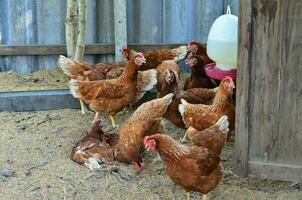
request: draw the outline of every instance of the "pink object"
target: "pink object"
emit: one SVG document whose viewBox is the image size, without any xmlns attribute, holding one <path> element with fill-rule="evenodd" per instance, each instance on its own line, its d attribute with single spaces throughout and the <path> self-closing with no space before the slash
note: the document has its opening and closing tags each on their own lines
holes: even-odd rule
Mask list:
<svg viewBox="0 0 302 200">
<path fill-rule="evenodd" d="M 235 80 L 236 82 L 236 75 L 237 69 L 233 69 L 229 71 L 224 71 L 216 67 L 216 63 L 209 63 L 211 64 L 207 64 L 204 68 L 206 73 L 208 77 L 213 78 L 211 79 L 221 80 L 225 77 L 228 76 L 232 78 L 234 82 Z"/>
<path fill-rule="evenodd" d="M 131 162 L 133 168 L 137 170 L 141 170 L 144 169 L 145 165 L 145 163 L 143 162 L 139 163 L 139 164 L 134 161 L 132 161 L 132 164 Z"/>
</svg>

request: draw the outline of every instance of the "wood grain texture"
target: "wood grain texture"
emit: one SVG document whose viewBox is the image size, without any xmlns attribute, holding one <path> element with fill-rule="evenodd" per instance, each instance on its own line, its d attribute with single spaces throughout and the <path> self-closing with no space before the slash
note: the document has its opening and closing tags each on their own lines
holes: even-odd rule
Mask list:
<svg viewBox="0 0 302 200">
<path fill-rule="evenodd" d="M 250 63 L 249 56 L 251 56 L 252 42 L 252 25 L 251 27 L 252 20 L 251 16 L 252 10 L 252 5 L 251 1 L 244 1 L 240 3 L 239 10 L 240 15 L 239 20 L 239 25 L 238 32 L 239 30 L 238 53 L 238 65 L 236 89 L 236 121 L 235 128 L 236 126 L 235 135 L 235 162 L 236 172 L 241 176 L 247 176 L 248 165 L 249 129 L 249 117 L 248 113 L 250 112 L 250 95 L 249 91 L 250 79 Z"/>
<path fill-rule="evenodd" d="M 302 180 L 302 167 L 301 165 L 297 165 L 291 164 L 292 165 L 282 164 L 271 163 L 255 162 L 250 162 L 249 165 L 249 174 L 251 177 L 255 177 L 259 178 L 280 180 L 293 181 L 297 181 Z"/>
<path fill-rule="evenodd" d="M 0 92 L 0 112 L 5 111 L 21 112 L 26 111 L 47 110 L 68 109 L 66 108 L 72 109 L 76 109 L 80 108 L 79 101 L 70 94 L 69 90 L 38 90 L 36 91 L 24 91 L 4 92 Z M 145 102 L 155 99 L 157 95 L 155 91 L 149 91 L 133 106 L 138 106 Z"/>
<path fill-rule="evenodd" d="M 126 6 L 126 0 L 114 0 L 114 14 L 115 34 L 115 61 L 121 61 L 126 60 L 122 57 L 120 49 L 125 46 L 127 45 L 127 25 Z"/>
<path fill-rule="evenodd" d="M 66 55 L 67 51 L 66 50 L 66 46 L 64 45 L 0 45 L 0 57 L 1 55 L 10 56 L 14 56 L 19 55 L 17 56 L 34 55 L 59 55 L 61 54 Z M 114 55 L 115 52 L 114 45 L 110 44 L 86 44 L 85 47 L 85 54 L 88 55 L 103 55 L 101 54 L 110 55 Z M 187 45 L 183 43 L 173 44 L 158 44 L 154 43 L 156 44 L 128 44 L 128 47 L 134 49 L 138 51 L 146 51 L 159 49 L 164 48 L 173 48 L 177 47 L 181 45 Z"/>
<path fill-rule="evenodd" d="M 299 80 L 302 73 L 302 60 L 301 56 L 302 48 L 302 38 L 300 34 L 302 30 L 302 25 L 299 20 L 302 18 L 302 2 L 299 3 L 285 0 L 262 1 L 258 0 L 252 0 L 250 4 L 246 1 L 240 3 L 240 23 L 239 30 L 240 34 L 239 43 L 239 64 L 237 88 L 238 89 L 237 104 L 236 143 L 237 172 L 241 175 L 248 175 L 265 178 L 288 180 L 296 180 L 298 172 L 302 169 L 294 166 L 302 166 L 302 135 L 302 111 L 301 107 L 302 103 L 302 87 Z"/>
</svg>

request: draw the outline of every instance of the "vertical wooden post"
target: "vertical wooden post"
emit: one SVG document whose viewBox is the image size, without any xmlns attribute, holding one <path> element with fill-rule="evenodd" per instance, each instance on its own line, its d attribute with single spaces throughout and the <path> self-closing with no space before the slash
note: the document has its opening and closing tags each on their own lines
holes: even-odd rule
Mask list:
<svg viewBox="0 0 302 200">
<path fill-rule="evenodd" d="M 126 17 L 127 19 L 126 12 L 126 0 L 114 0 L 114 14 L 115 34 L 115 59 L 116 61 L 120 61 L 123 60 L 120 50 L 122 47 L 127 45 L 127 22 Z"/>
<path fill-rule="evenodd" d="M 236 121 L 235 128 L 236 126 L 235 135 L 235 154 L 236 158 L 235 161 L 236 173 L 241 176 L 246 176 L 248 172 L 248 162 L 249 134 L 249 128 L 250 100 L 249 86 L 250 84 L 250 65 L 251 47 L 253 30 L 251 25 L 252 21 L 251 14 L 252 16 L 252 1 L 240 1 L 239 12 L 238 43 L 238 59 L 236 99 Z"/>
</svg>

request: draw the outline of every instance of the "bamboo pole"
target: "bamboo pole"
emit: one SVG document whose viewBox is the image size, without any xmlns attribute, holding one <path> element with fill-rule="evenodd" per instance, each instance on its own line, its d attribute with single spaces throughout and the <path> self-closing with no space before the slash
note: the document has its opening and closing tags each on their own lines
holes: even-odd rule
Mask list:
<svg viewBox="0 0 302 200">
<path fill-rule="evenodd" d="M 67 3 L 67 10 L 65 22 L 65 26 L 66 32 L 65 31 L 66 40 L 67 52 L 67 56 L 72 59 L 74 58 L 75 51 L 76 47 L 76 38 L 77 22 L 76 24 L 77 18 L 77 0 L 68 0 Z"/>
<path fill-rule="evenodd" d="M 85 41 L 86 26 L 87 16 L 87 9 L 86 0 L 78 0 L 78 31 L 76 47 L 74 58 L 74 60 L 84 60 Z"/>
</svg>

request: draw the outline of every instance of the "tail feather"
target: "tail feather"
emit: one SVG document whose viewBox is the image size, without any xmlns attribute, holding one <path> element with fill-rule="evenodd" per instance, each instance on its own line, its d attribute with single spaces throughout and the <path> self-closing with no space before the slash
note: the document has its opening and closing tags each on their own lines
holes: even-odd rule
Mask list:
<svg viewBox="0 0 302 200">
<path fill-rule="evenodd" d="M 151 90 L 157 82 L 157 70 L 153 69 L 149 69 L 151 70 L 141 71 L 138 74 L 137 95 L 136 96 L 136 102 L 140 100 L 144 95 L 147 91 Z"/>
<path fill-rule="evenodd" d="M 181 100 L 181 104 L 179 104 L 178 109 L 182 117 L 184 116 L 185 107 L 188 103 L 186 100 L 182 99 Z"/>
<path fill-rule="evenodd" d="M 67 76 L 71 76 L 71 72 L 70 69 L 71 71 L 70 65 L 72 61 L 66 57 L 62 55 L 61 54 L 58 61 L 58 65 Z"/>
<path fill-rule="evenodd" d="M 172 99 L 174 95 L 173 93 L 170 93 L 165 96 L 161 98 L 165 101 L 165 103 L 169 105 L 172 101 Z"/>
<path fill-rule="evenodd" d="M 177 62 L 181 59 L 178 57 L 176 57 L 172 60 L 176 63 L 179 63 Z"/>
<path fill-rule="evenodd" d="M 221 131 L 226 134 L 229 132 L 229 128 L 227 127 L 229 127 L 229 123 L 228 118 L 226 115 L 223 115 L 216 123 L 216 124 Z"/>
<path fill-rule="evenodd" d="M 177 48 L 172 49 L 176 52 L 178 59 L 179 60 L 184 59 L 187 54 L 187 47 L 188 46 L 184 45 Z"/>
<path fill-rule="evenodd" d="M 161 98 L 159 98 L 146 102 L 139 106 L 135 112 L 134 112 L 133 116 L 137 115 L 141 117 L 144 116 L 148 117 L 149 118 L 155 118 L 162 117 L 165 113 L 168 107 L 172 101 L 172 99 L 174 95 L 175 94 L 171 93 Z"/>
<path fill-rule="evenodd" d="M 80 97 L 77 93 L 77 92 L 79 88 L 78 84 L 77 86 L 78 80 L 72 79 L 69 81 L 70 87 L 70 93 L 71 93 L 73 97 L 77 98 L 81 98 Z"/>
<path fill-rule="evenodd" d="M 101 169 L 101 167 L 99 163 L 97 158 L 95 157 L 91 157 L 83 164 L 91 170 L 96 171 Z"/>
</svg>

